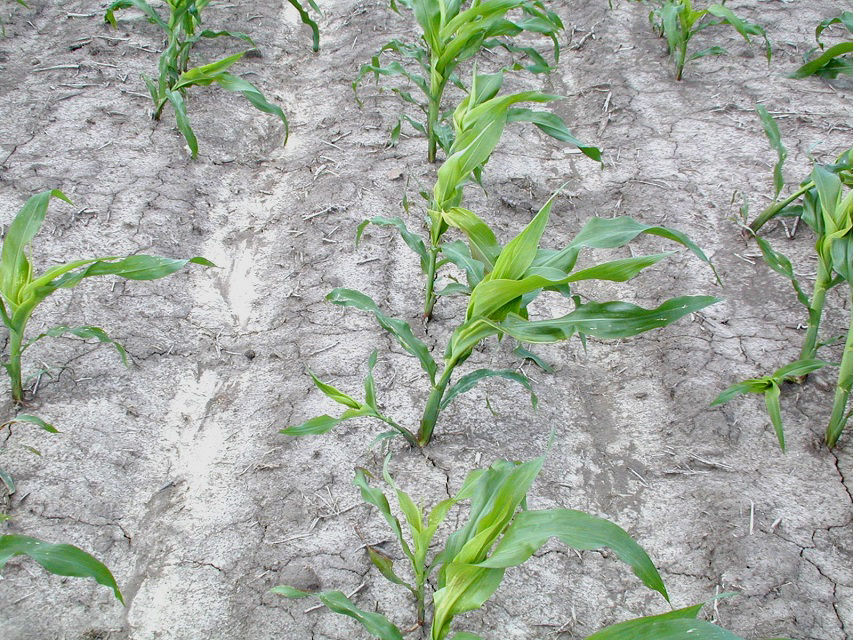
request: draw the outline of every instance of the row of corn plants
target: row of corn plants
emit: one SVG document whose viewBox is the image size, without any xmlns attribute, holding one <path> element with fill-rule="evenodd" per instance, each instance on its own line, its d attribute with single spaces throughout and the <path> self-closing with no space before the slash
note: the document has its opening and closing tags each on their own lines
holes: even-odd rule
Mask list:
<svg viewBox="0 0 857 644">
<path fill-rule="evenodd" d="M 718 300 L 709 296 L 679 296 L 648 310 L 626 302 L 585 301 L 571 289 L 585 280 L 629 281 L 672 253 L 625 257 L 580 268 L 578 260 L 586 250 L 620 248 L 641 235 L 656 235 L 686 248 L 710 266 L 708 258 L 685 234 L 670 228 L 642 224 L 629 217 L 590 219 L 568 245 L 557 249 L 543 245 L 555 193 L 520 233 L 503 245 L 485 218 L 462 206 L 464 185 L 471 181 L 482 182 L 482 170 L 510 122 L 528 120 L 558 139 L 575 145 L 600 162 L 600 150 L 580 143 L 555 116 L 519 107 L 520 103 L 549 101 L 557 98 L 537 92 L 501 94 L 505 70 L 481 75 L 474 70 L 469 91 L 457 108 L 448 112 L 449 130 L 442 127 L 431 85 L 412 75 L 406 76 L 424 91 L 430 105 L 419 105 L 429 121 L 425 124 L 403 117 L 429 138 L 429 160 L 434 160 L 437 144 L 447 153 L 431 194 L 427 194 L 426 237 L 412 231 L 400 217 L 371 217 L 357 227 L 358 244 L 368 225 L 394 227 L 418 259 L 427 282 L 422 316 L 427 324 L 439 296 L 466 299 L 462 317 L 447 341 L 441 365 L 406 320 L 389 315 L 367 294 L 348 288 L 335 288 L 326 298 L 333 304 L 369 313 L 420 365 L 428 384 L 419 428 L 409 428 L 384 413 L 373 373 L 378 351 L 370 354 L 362 395 L 351 395 L 309 373 L 321 393 L 346 408 L 340 416 L 321 415 L 280 431 L 289 436 L 324 434 L 349 420 L 366 416 L 390 427 L 374 440 L 402 437 L 412 447 L 424 447 L 431 442 L 440 414 L 457 397 L 491 376 L 518 382 L 528 391 L 534 407 L 537 401 L 531 380 L 515 370 L 475 369 L 459 376 L 474 349 L 487 338 L 509 336 L 521 343 L 554 343 L 574 337 L 623 338 L 665 326 Z M 466 639 L 480 636 L 454 629 L 454 617 L 480 608 L 498 589 L 508 568 L 523 564 L 552 536 L 578 550 L 610 548 L 646 585 L 670 601 L 664 583 L 648 554 L 617 524 L 574 509 L 526 510 L 526 496 L 546 457 L 522 463 L 499 460 L 486 469 L 471 471 L 457 494 L 429 508 L 420 508 L 389 474 L 390 454 L 386 456 L 381 476 L 394 494 L 400 512 L 395 513 L 385 492 L 371 483 L 372 473 L 359 467 L 353 480 L 364 501 L 375 507 L 392 530 L 410 572 L 397 572 L 394 559 L 373 546 L 365 546 L 370 560 L 385 579 L 408 590 L 414 602 L 414 625 L 403 630 L 383 614 L 362 609 L 339 590 L 310 591 L 282 584 L 271 591 L 292 600 L 313 596 L 332 611 L 355 619 L 375 638 L 400 639 L 417 630 L 420 637 Z M 471 36 L 474 56 L 493 23 L 487 19 L 468 24 L 458 17 L 522 7 L 520 2 L 475 2 L 466 10 L 456 0 L 416 1 L 407 3 L 424 32 L 425 51 L 394 41 L 384 47 L 417 62 L 442 91 L 449 78 L 433 72 L 444 59 L 435 55 L 445 41 L 428 28 L 449 23 Z M 594 639 L 629 638 L 723 638 L 735 635 L 698 617 L 701 604 L 611 626 L 590 636 Z M 547 320 L 530 320 L 528 308 L 546 290 L 564 295 L 571 310 L 567 315 Z M 450 534 L 442 551 L 431 553 L 433 540 L 451 508 L 470 499 L 470 513 L 463 526 Z M 366 73 L 408 75 L 397 61 L 382 67 L 377 59 L 362 68 L 354 88 Z M 454 274 L 441 290 L 434 284 L 444 266 Z M 419 104 L 408 93 L 396 91 L 408 103 Z M 530 10 L 544 10 L 540 3 L 531 3 Z M 397 139 L 402 116 L 392 132 Z M 404 516 L 409 538 L 399 516 Z"/>
<path fill-rule="evenodd" d="M 39 305 L 59 289 L 72 289 L 85 278 L 107 276 L 139 281 L 155 280 L 171 275 L 190 263 L 208 266 L 214 265 L 205 258 L 175 259 L 150 255 L 108 256 L 71 260 L 50 267 L 39 274 L 35 272 L 32 257 L 33 240 L 41 229 L 52 197 L 70 203 L 70 199 L 59 190 L 50 190 L 31 196 L 17 214 L 6 232 L 0 256 L 0 320 L 9 334 L 4 366 L 10 380 L 13 401 L 19 410 L 25 401 L 25 382 L 22 366 L 22 354 L 33 344 L 44 339 L 68 335 L 109 344 L 115 348 L 123 362 L 127 364 L 127 353 L 123 346 L 99 327 L 56 325 L 33 337 L 27 335 L 26 328 Z M 112 590 L 117 600 L 124 603 L 119 587 L 109 569 L 92 555 L 72 545 L 49 543 L 23 534 L 1 534 L 0 539 L 0 571 L 12 556 L 27 556 L 51 573 L 62 576 L 90 578 Z M 30 414 L 20 414 L 0 427 L 8 432 L 7 442 L 15 425 L 26 424 L 34 425 L 54 435 L 59 432 L 54 426 L 37 416 Z M 15 478 L 8 472 L 0 468 L 0 480 L 10 496 L 16 491 Z M 5 523 L 14 517 L 0 513 L 0 523 Z M 23 446 L 38 455 L 38 449 Z"/>
</svg>

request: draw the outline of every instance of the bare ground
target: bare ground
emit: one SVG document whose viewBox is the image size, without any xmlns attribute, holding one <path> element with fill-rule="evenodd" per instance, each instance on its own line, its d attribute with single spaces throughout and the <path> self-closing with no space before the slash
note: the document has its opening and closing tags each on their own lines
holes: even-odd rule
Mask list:
<svg viewBox="0 0 857 644">
<path fill-rule="evenodd" d="M 53 422 L 62 435 L 17 428 L 0 459 L 20 488 L 6 502 L 10 530 L 83 547 L 110 565 L 127 598 L 124 608 L 95 583 L 51 577 L 30 562 L 13 559 L 3 571 L 0 636 L 11 638 L 363 638 L 355 622 L 267 592 L 277 584 L 351 592 L 363 608 L 381 607 L 402 627 L 413 621 L 408 596 L 375 573 L 360 544 L 390 537 L 350 482 L 355 464 L 378 470 L 383 453 L 366 447 L 380 428 L 362 420 L 321 437 L 290 440 L 276 430 L 336 408 L 313 388 L 304 367 L 347 391 L 359 391 L 367 357 L 377 347 L 380 398 L 388 413 L 415 426 L 427 391 L 416 364 L 366 316 L 325 303 L 324 295 L 337 285 L 360 289 L 418 328 L 421 281 L 418 264 L 396 235 L 371 227 L 355 251 L 354 228 L 364 217 L 401 215 L 400 199 L 433 182 L 422 139 L 404 137 L 396 149 L 385 145 L 400 104 L 368 82 L 360 90 L 366 106 L 358 111 L 350 86 L 357 69 L 389 38 L 415 35 L 383 2 L 325 1 L 320 54 L 314 54 L 289 3 L 262 0 L 249 6 L 213 4 L 206 22 L 251 32 L 263 55 L 243 61 L 239 70 L 290 113 L 292 136 L 282 148 L 282 126 L 237 97 L 212 89 L 191 92 L 190 115 L 200 141 L 200 159 L 190 161 L 170 114 L 153 123 L 139 73 L 153 73 L 161 42 L 157 30 L 129 10 L 115 31 L 102 24 L 100 4 L 81 1 L 3 5 L 6 38 L 0 40 L 0 212 L 7 225 L 28 196 L 60 187 L 76 206 L 53 205 L 35 251 L 39 262 L 102 254 L 148 252 L 179 257 L 204 254 L 221 268 L 188 270 L 154 284 L 94 281 L 48 300 L 33 320 L 32 333 L 58 322 L 100 325 L 126 344 L 135 366 L 126 370 L 109 349 L 63 339 L 35 346 L 25 358 L 28 373 L 47 368 L 28 410 Z M 530 498 L 530 508 L 573 507 L 619 522 L 650 552 L 678 607 L 730 590 L 739 595 L 718 604 L 717 622 L 748 638 L 852 638 L 852 438 L 850 426 L 833 454 L 819 444 L 832 400 L 835 370 L 820 372 L 782 395 L 789 453 L 780 454 L 761 399 L 747 397 L 710 409 L 716 393 L 737 380 L 767 373 L 798 356 L 803 314 L 787 283 L 772 274 L 741 235 L 733 191 L 744 192 L 754 213 L 769 202 L 773 157 L 753 109 L 759 100 L 776 116 L 790 153 L 786 180 L 793 186 L 808 172 L 807 152 L 828 163 L 852 138 L 851 83 L 784 79 L 799 64 L 817 22 L 846 8 L 833 1 L 729 3 L 767 28 L 775 50 L 768 66 L 760 48 L 725 30 L 705 32 L 701 46 L 725 44 L 730 55 L 691 62 L 681 83 L 673 81 L 663 42 L 650 31 L 644 6 L 570 0 L 552 3 L 567 25 L 559 69 L 548 79 L 511 79 L 569 97 L 553 106 L 580 136 L 605 150 L 604 169 L 523 125 L 511 127 L 485 172 L 487 195 L 471 189 L 465 202 L 509 239 L 566 180 L 547 232 L 556 246 L 570 239 L 588 217 L 622 215 L 683 229 L 711 255 L 724 286 L 690 253 L 679 254 L 630 284 L 604 286 L 599 299 L 629 299 L 647 307 L 678 294 L 717 294 L 723 301 L 665 330 L 622 342 L 564 343 L 539 350 L 558 369 L 550 375 L 522 366 L 537 382 L 539 410 L 531 411 L 527 394 L 509 382 L 490 382 L 460 397 L 440 420 L 435 442 L 421 453 L 394 443 L 393 472 L 402 487 L 429 504 L 456 490 L 469 468 L 499 459 L 529 459 L 543 451 L 551 428 L 558 436 Z M 511 571 L 487 607 L 459 620 L 458 627 L 496 638 L 580 637 L 613 622 L 669 608 L 612 557 L 596 552 L 579 556 L 551 541 L 531 562 Z M 774 225 L 767 234 L 809 284 L 814 266 L 810 231 L 800 227 L 794 240 Z M 461 310 L 461 300 L 442 300 L 426 340 L 438 358 Z M 834 337 L 848 328 L 848 293 L 834 291 L 822 335 Z M 493 343 L 472 358 L 474 366 L 517 367 L 510 345 Z M 227 50 L 216 41 L 201 50 L 211 60 Z M 633 247 L 641 252 L 667 246 L 647 240 Z"/>
</svg>

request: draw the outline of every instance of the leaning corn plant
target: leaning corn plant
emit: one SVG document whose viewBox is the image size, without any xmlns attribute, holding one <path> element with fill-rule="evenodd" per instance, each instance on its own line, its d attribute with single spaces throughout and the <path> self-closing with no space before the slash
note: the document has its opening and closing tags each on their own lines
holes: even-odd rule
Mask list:
<svg viewBox="0 0 857 644">
<path fill-rule="evenodd" d="M 591 218 L 568 246 L 558 250 L 540 247 L 551 209 L 552 197 L 521 233 L 502 247 L 489 226 L 472 211 L 454 207 L 443 213 L 444 223 L 465 233 L 470 246 L 459 240 L 443 244 L 444 255 L 464 272 L 466 282 L 458 283 L 456 291 L 469 297 L 466 314 L 447 342 L 443 368 L 439 367 L 424 342 L 417 338 L 406 321 L 387 316 L 369 296 L 352 289 L 336 288 L 326 298 L 333 303 L 370 312 L 384 329 L 391 333 L 406 351 L 418 359 L 431 384 L 418 432 L 412 432 L 398 423 L 388 423 L 412 445 L 424 446 L 431 440 L 440 412 L 460 394 L 473 388 L 481 379 L 498 376 L 516 381 L 532 391 L 529 379 L 516 371 L 477 369 L 453 381 L 454 372 L 466 362 L 476 345 L 490 336 L 508 336 L 525 343 L 555 343 L 575 336 L 611 339 L 628 337 L 671 324 L 684 316 L 719 301 L 710 296 L 683 296 L 670 299 L 651 311 L 626 302 L 584 302 L 570 291 L 570 285 L 587 280 L 627 281 L 672 253 L 663 253 L 623 258 L 581 269 L 577 267 L 578 256 L 584 248 L 619 248 L 644 233 L 678 242 L 708 263 L 706 255 L 685 235 L 673 229 L 642 224 L 627 216 L 613 219 Z M 365 400 L 361 402 L 329 385 L 316 383 L 324 394 L 349 408 L 341 417 L 320 416 L 280 431 L 286 435 L 323 434 L 343 421 L 363 415 L 380 419 L 370 365 Z M 567 296 L 574 305 L 573 311 L 557 319 L 529 320 L 528 306 L 544 291 L 555 291 Z"/>
<path fill-rule="evenodd" d="M 685 63 L 706 56 L 726 54 L 726 50 L 719 46 L 714 46 L 694 52 L 688 56 L 688 46 L 691 39 L 700 32 L 710 27 L 729 23 L 749 44 L 751 35 L 760 36 L 765 40 L 767 62 L 771 62 L 771 47 L 764 29 L 759 25 L 740 18 L 723 4 L 713 4 L 704 9 L 694 9 L 692 0 L 661 0 L 660 6 L 650 12 L 649 19 L 655 30 L 659 35 L 666 38 L 669 52 L 674 60 L 677 80 L 681 80 Z"/>
<path fill-rule="evenodd" d="M 194 159 L 198 153 L 198 143 L 189 121 L 186 103 L 187 91 L 190 87 L 216 84 L 230 91 L 240 93 L 258 110 L 278 117 L 282 122 L 288 139 L 288 121 L 282 109 L 268 101 L 257 87 L 248 81 L 227 71 L 250 50 L 234 54 L 212 63 L 189 67 L 192 48 L 203 38 L 231 37 L 245 42 L 255 49 L 256 45 L 247 34 L 237 31 L 200 29 L 202 9 L 209 4 L 209 0 L 165 0 L 170 14 L 166 20 L 146 0 L 116 0 L 106 9 L 105 20 L 116 27 L 115 11 L 132 7 L 139 9 L 151 23 L 158 25 L 166 34 L 167 44 L 159 59 L 157 81 L 144 74 L 142 77 L 154 104 L 152 119 L 159 120 L 165 106 L 169 103 L 174 109 L 177 126 L 187 143 Z M 318 27 L 298 0 L 288 0 L 299 12 L 303 22 L 312 27 L 314 51 L 318 49 Z M 309 5 L 318 12 L 315 0 L 307 0 Z"/>
<path fill-rule="evenodd" d="M 802 78 L 812 75 L 816 75 L 825 78 L 835 78 L 841 74 L 853 77 L 853 38 L 828 47 L 820 40 L 822 32 L 836 24 L 843 24 L 849 35 L 853 34 L 853 14 L 849 11 L 843 11 L 839 16 L 824 20 L 816 27 L 815 36 L 818 47 L 807 52 L 805 56 L 805 64 L 788 76 L 792 78 Z M 820 52 L 816 57 L 812 57 L 816 52 Z"/>
<path fill-rule="evenodd" d="M 450 156 L 439 168 L 427 215 L 429 234 L 428 244 L 411 232 L 400 218 L 375 217 L 364 221 L 358 226 L 357 235 L 358 244 L 366 225 L 370 224 L 396 227 L 407 245 L 419 255 L 421 267 L 427 278 L 423 314 L 425 321 L 429 320 L 438 295 L 434 287 L 437 270 L 450 259 L 440 257 L 442 248 L 441 239 L 449 226 L 442 214 L 461 205 L 464 185 L 472 178 L 481 183 L 482 169 L 497 145 L 508 122 L 531 122 L 552 137 L 576 146 L 592 159 L 600 162 L 600 149 L 582 142 L 569 131 L 562 119 L 552 113 L 516 106 L 516 104 L 530 102 L 543 103 L 561 98 L 532 90 L 508 95 L 498 95 L 503 82 L 503 71 L 492 74 L 476 74 L 475 67 L 470 92 L 456 109 L 452 116 L 455 138 L 449 150 Z"/>
<path fill-rule="evenodd" d="M 111 589 L 116 599 L 124 605 L 124 600 L 117 583 L 109 569 L 101 562 L 81 549 L 68 544 L 52 544 L 29 536 L 17 534 L 0 534 L 0 571 L 2 571 L 9 559 L 15 556 L 27 556 L 49 572 L 58 576 L 91 578 L 98 583 Z M 11 517 L 0 514 L 0 522 L 8 521 Z"/>
<path fill-rule="evenodd" d="M 370 64 L 363 65 L 352 85 L 356 95 L 358 85 L 367 74 L 374 74 L 377 81 L 382 76 L 402 76 L 418 88 L 423 98 L 415 98 L 409 91 L 402 89 L 393 90 L 403 101 L 415 107 L 423 114 L 418 120 L 408 115 L 401 115 L 392 133 L 393 143 L 397 140 L 404 120 L 428 138 L 428 161 L 434 163 L 438 145 L 449 154 L 453 139 L 453 131 L 448 122 L 450 114 L 443 111 L 443 94 L 450 82 L 464 89 L 457 73 L 459 66 L 484 50 L 501 47 L 511 52 L 523 54 L 531 63 L 525 67 L 517 63 L 513 69 L 526 69 L 534 73 L 546 73 L 552 68 L 535 48 L 515 45 L 513 38 L 525 31 L 549 37 L 553 41 L 555 63 L 560 52 L 556 34 L 564 28 L 561 19 L 537 0 L 391 0 L 391 7 L 397 14 L 401 8 L 411 10 L 422 32 L 419 43 L 405 43 L 397 39 L 386 43 Z M 384 52 L 393 52 L 402 58 L 383 67 L 379 59 Z"/>
<path fill-rule="evenodd" d="M 0 263 L 0 319 L 9 332 L 8 361 L 4 365 L 11 381 L 13 399 L 20 404 L 24 397 L 21 360 L 23 352 L 34 343 L 44 338 L 67 334 L 112 344 L 125 362 L 126 356 L 124 348 L 101 329 L 93 326 L 56 326 L 33 338 L 26 339 L 26 326 L 38 305 L 59 288 L 73 288 L 85 278 L 108 275 L 134 280 L 155 280 L 174 273 L 189 263 L 213 266 L 206 258 L 174 259 L 148 255 L 110 256 L 70 261 L 50 268 L 36 277 L 30 254 L 31 242 L 42 226 L 51 197 L 72 203 L 63 193 L 57 190 L 40 193 L 28 199 L 11 224 L 4 238 Z"/>
<path fill-rule="evenodd" d="M 515 463 L 499 460 L 486 469 L 471 471 L 457 494 L 428 510 L 420 507 L 395 482 L 388 472 L 389 455 L 383 466 L 383 478 L 393 491 L 410 533 L 409 540 L 383 489 L 370 485 L 371 473 L 359 468 L 354 479 L 363 499 L 378 510 L 392 530 L 409 568 L 407 576 L 396 573 L 394 560 L 373 546 L 365 546 L 370 560 L 386 579 L 407 589 L 414 599 L 417 629 L 429 625 L 431 639 L 445 639 L 450 635 L 455 617 L 480 608 L 498 589 L 508 568 L 523 564 L 552 537 L 577 550 L 611 549 L 644 584 L 669 600 L 663 581 L 647 553 L 618 525 L 587 513 L 571 509 L 526 510 L 526 496 L 544 461 L 544 456 L 525 463 Z M 307 592 L 290 586 L 277 586 L 271 591 L 291 599 L 314 596 L 332 611 L 353 618 L 364 626 L 371 635 L 384 639 L 402 639 L 402 631 L 382 614 L 361 610 L 340 591 Z M 627 636 L 646 634 L 657 625 L 677 633 L 687 633 L 690 620 L 709 635 L 723 630 L 694 618 L 702 605 L 662 616 L 651 617 L 614 626 Z M 452 507 L 470 499 L 470 513 L 463 526 L 449 536 L 443 549 L 432 556 L 430 550 L 436 533 Z M 472 639 L 480 636 L 459 631 L 451 639 Z M 431 618 L 426 618 L 430 606 Z"/>
<path fill-rule="evenodd" d="M 711 405 L 721 404 L 742 393 L 762 393 L 781 448 L 786 449 L 779 401 L 781 384 L 786 380 L 801 380 L 809 374 L 830 364 L 817 358 L 817 352 L 821 344 L 818 337 L 828 291 L 843 283 L 853 287 L 853 193 L 849 189 L 853 175 L 852 155 L 850 150 L 841 156 L 833 168 L 815 165 L 808 179 L 798 193 L 779 209 L 769 209 L 771 214 L 764 213 L 748 229 L 753 233 L 766 262 L 775 272 L 790 280 L 799 302 L 807 309 L 807 328 L 800 354 L 797 360 L 783 367 L 768 377 L 746 380 L 724 390 Z M 812 229 L 816 236 L 815 250 L 817 255 L 816 276 L 811 297 L 805 293 L 796 276 L 791 261 L 757 233 L 762 224 L 773 216 L 797 216 Z M 850 324 L 843 353 L 831 417 L 825 432 L 825 442 L 831 449 L 835 446 L 851 413 L 846 411 L 852 386 L 852 330 Z M 757 107 L 772 146 L 779 151 L 779 159 L 774 172 L 775 198 L 782 188 L 781 166 L 786 156 L 777 125 L 762 105 Z M 800 205 L 788 205 L 800 197 Z"/>
</svg>

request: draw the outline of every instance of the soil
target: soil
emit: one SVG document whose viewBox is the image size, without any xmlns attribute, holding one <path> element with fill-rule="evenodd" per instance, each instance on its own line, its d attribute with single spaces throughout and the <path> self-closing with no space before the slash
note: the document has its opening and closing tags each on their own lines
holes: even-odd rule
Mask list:
<svg viewBox="0 0 857 644">
<path fill-rule="evenodd" d="M 363 419 L 321 436 L 290 439 L 276 430 L 339 409 L 314 388 L 306 369 L 347 392 L 361 392 L 367 357 L 378 348 L 378 394 L 386 412 L 408 426 L 417 426 L 427 387 L 418 365 L 365 314 L 332 306 L 323 297 L 337 285 L 360 289 L 422 333 L 437 358 L 463 310 L 463 299 L 443 298 L 426 334 L 420 324 L 422 278 L 416 258 L 390 230 L 370 227 L 355 250 L 355 226 L 369 216 L 403 216 L 414 231 L 421 228 L 419 189 L 432 185 L 435 169 L 424 161 L 425 140 L 405 130 L 397 147 L 386 145 L 401 103 L 370 80 L 360 86 L 361 111 L 350 87 L 358 69 L 390 38 L 415 38 L 408 15 L 396 16 L 382 0 L 325 0 L 318 55 L 289 2 L 213 3 L 206 11 L 206 26 L 248 31 L 262 52 L 235 67 L 290 116 L 291 135 L 283 147 L 283 124 L 222 89 L 194 88 L 188 110 L 200 144 L 200 158 L 191 161 L 169 111 L 156 123 L 139 74 L 154 74 L 162 36 L 135 11 L 121 12 L 118 30 L 102 23 L 103 3 L 31 1 L 30 8 L 4 3 L 0 61 L 0 210 L 4 227 L 32 193 L 57 187 L 75 204 L 53 203 L 34 249 L 37 266 L 79 257 L 144 252 L 176 257 L 206 256 L 219 268 L 192 267 L 159 282 L 91 280 L 48 299 L 33 318 L 31 334 L 58 323 L 100 325 L 126 346 L 134 366 L 125 369 L 110 348 L 68 338 L 41 342 L 25 354 L 25 369 L 38 389 L 26 407 L 62 430 L 54 436 L 21 425 L 4 431 L 0 466 L 14 475 L 19 490 L 5 500 L 6 530 L 82 547 L 109 565 L 127 598 L 124 607 L 92 581 L 51 576 L 29 560 L 15 558 L 3 569 L 0 636 L 8 638 L 363 638 L 366 631 L 347 618 L 269 593 L 276 584 L 344 591 L 366 610 L 381 610 L 404 629 L 414 619 L 408 593 L 378 575 L 361 544 L 372 543 L 396 557 L 388 528 L 351 483 L 355 465 L 379 472 L 384 446 L 369 443 L 384 428 Z M 551 105 L 579 137 L 604 149 L 604 168 L 523 123 L 510 126 L 485 171 L 485 191 L 468 188 L 464 201 L 508 240 L 565 182 L 546 234 L 555 248 L 569 240 L 588 217 L 625 215 L 687 232 L 711 256 L 722 281 L 688 251 L 678 253 L 630 283 L 589 286 L 583 294 L 651 306 L 679 294 L 710 294 L 722 301 L 665 329 L 625 341 L 568 342 L 536 349 L 557 370 L 548 375 L 513 355 L 514 343 L 490 341 L 468 361 L 472 367 L 521 368 L 533 377 L 540 404 L 532 411 L 526 391 L 509 381 L 488 381 L 458 398 L 441 417 L 434 441 L 422 451 L 391 441 L 393 475 L 413 497 L 431 505 L 457 490 L 468 470 L 499 459 L 528 460 L 544 452 L 551 430 L 558 435 L 528 500 L 531 508 L 572 507 L 609 518 L 628 530 L 653 557 L 678 608 L 736 591 L 705 610 L 708 617 L 746 638 L 852 638 L 852 436 L 850 424 L 834 452 L 821 445 L 837 374 L 832 367 L 782 391 L 788 453 L 779 451 L 761 396 L 746 396 L 714 409 L 708 403 L 737 380 L 763 375 L 798 357 L 805 314 L 786 281 L 770 271 L 736 221 L 743 194 L 754 214 L 770 203 L 774 159 L 753 106 L 762 101 L 777 120 L 790 155 L 784 173 L 793 187 L 809 172 L 808 155 L 830 163 L 852 138 L 852 81 L 785 78 L 812 44 L 814 25 L 848 7 L 832 0 L 734 1 L 729 6 L 767 28 L 774 51 L 769 65 L 761 45 L 722 27 L 699 35 L 699 48 L 722 44 L 729 54 L 692 61 L 676 83 L 663 41 L 651 31 L 644 5 L 568 0 L 550 3 L 566 24 L 559 67 L 549 78 L 510 74 L 509 88 L 539 88 L 567 97 Z M 495 638 L 579 638 L 613 622 L 670 609 L 608 552 L 576 553 L 552 540 L 529 562 L 512 570 L 485 608 L 456 619 L 455 627 Z M 808 289 L 815 267 L 811 230 L 768 224 L 767 238 L 790 258 Z M 831 293 L 821 336 L 842 336 L 849 323 L 849 293 L 841 287 Z M 240 47 L 220 38 L 200 45 L 197 59 L 209 62 Z M 634 253 L 675 247 L 656 237 L 632 244 Z M 466 507 L 451 514 L 439 537 L 465 518 Z M 822 357 L 836 361 L 842 339 L 824 348 Z M 551 299 L 534 314 L 568 310 Z M 589 255 L 590 259 L 628 255 L 625 249 Z M 406 215 L 400 205 L 404 194 L 416 205 Z M 16 414 L 7 395 L 3 417 Z"/>
</svg>

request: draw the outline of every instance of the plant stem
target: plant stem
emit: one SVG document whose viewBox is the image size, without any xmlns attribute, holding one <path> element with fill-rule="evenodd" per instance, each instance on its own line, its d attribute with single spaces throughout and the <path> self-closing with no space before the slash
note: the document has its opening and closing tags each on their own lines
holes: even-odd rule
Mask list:
<svg viewBox="0 0 857 644">
<path fill-rule="evenodd" d="M 831 270 L 820 256 L 812 299 L 810 304 L 808 326 L 802 349 L 799 358 L 801 360 L 815 358 L 817 350 L 817 339 L 827 290 L 830 288 L 831 276 Z"/>
<path fill-rule="evenodd" d="M 850 325 L 840 366 L 840 370 L 835 395 L 832 414 L 826 431 L 825 442 L 830 449 L 834 448 L 843 430 L 849 415 L 844 412 L 851 394 L 853 379 L 853 351 L 852 328 Z"/>
<path fill-rule="evenodd" d="M 448 363 L 438 382 L 432 386 L 430 394 L 427 401 L 417 437 L 418 443 L 421 447 L 426 445 L 430 442 L 437 420 L 443 395 L 451 377 L 453 369 L 458 365 L 454 362 Z"/>
<path fill-rule="evenodd" d="M 418 446 L 418 441 L 416 436 L 409 430 L 396 422 L 391 418 L 383 415 L 379 413 L 377 416 L 378 419 L 384 422 L 400 432 L 410 445 L 414 447 Z"/>
<path fill-rule="evenodd" d="M 427 269 L 427 280 L 425 297 L 423 318 L 427 323 L 431 318 L 433 309 L 436 299 L 434 292 L 434 284 L 436 276 L 436 267 L 437 259 L 440 249 L 433 245 L 429 252 L 429 261 Z"/>
<path fill-rule="evenodd" d="M 774 203 L 763 211 L 750 223 L 749 228 L 755 233 L 769 220 L 780 212 L 786 206 L 804 194 L 809 190 L 815 186 L 813 181 L 808 184 L 784 199 Z"/>
<path fill-rule="evenodd" d="M 438 124 L 440 94 L 434 94 L 429 98 L 427 123 L 428 149 L 428 163 L 434 163 L 436 159 L 437 141 L 436 129 Z"/>
<path fill-rule="evenodd" d="M 9 331 L 9 361 L 5 366 L 11 380 L 13 400 L 17 403 L 23 402 L 22 368 L 21 361 L 23 334 L 10 328 Z"/>
</svg>

